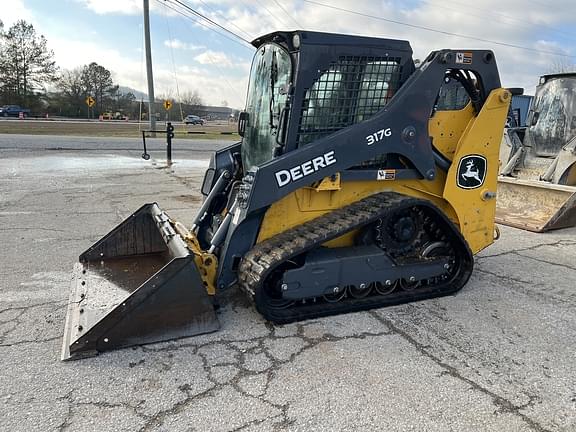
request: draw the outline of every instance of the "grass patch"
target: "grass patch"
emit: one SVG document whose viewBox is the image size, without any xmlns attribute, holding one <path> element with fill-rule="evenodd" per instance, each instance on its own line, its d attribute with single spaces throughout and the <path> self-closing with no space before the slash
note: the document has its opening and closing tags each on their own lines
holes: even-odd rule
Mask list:
<svg viewBox="0 0 576 432">
<path fill-rule="evenodd" d="M 142 130 L 148 130 L 148 124 L 143 124 L 120 122 L 83 122 L 65 121 L 5 120 L 0 122 L 0 134 L 58 135 L 65 136 L 98 137 L 141 137 Z M 175 133 L 177 138 L 194 139 L 240 139 L 236 131 L 236 125 L 220 124 L 216 123 L 203 126 L 195 126 L 175 125 Z M 157 123 L 157 130 L 164 130 L 165 126 L 163 123 Z M 188 133 L 188 131 L 204 133 Z"/>
</svg>

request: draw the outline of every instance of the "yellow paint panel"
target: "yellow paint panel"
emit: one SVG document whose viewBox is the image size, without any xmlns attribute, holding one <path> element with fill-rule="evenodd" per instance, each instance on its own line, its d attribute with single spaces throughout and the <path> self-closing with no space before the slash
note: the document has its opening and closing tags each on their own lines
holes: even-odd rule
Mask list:
<svg viewBox="0 0 576 432">
<path fill-rule="evenodd" d="M 470 102 L 466 107 L 460 110 L 446 111 L 437 111 L 429 121 L 428 125 L 430 136 L 433 137 L 433 145 L 443 156 L 452 161 L 457 145 L 469 124 L 474 118 L 474 109 Z"/>
<path fill-rule="evenodd" d="M 562 183 L 571 186 L 576 186 L 576 164 L 573 164 L 569 169 L 567 174 L 566 175 L 565 183 Z"/>
<path fill-rule="evenodd" d="M 384 191 L 395 191 L 408 195 L 430 200 L 446 214 L 454 223 L 458 224 L 456 213 L 442 197 L 445 175 L 440 172 L 435 181 L 422 180 L 394 181 L 364 181 L 342 182 L 338 191 L 320 191 L 310 188 L 302 188 L 288 195 L 270 207 L 265 215 L 258 238 L 258 243 L 279 233 L 318 217 L 326 213 L 348 205 L 366 197 Z M 334 247 L 339 247 L 352 244 L 353 236 L 347 235 L 328 243 L 327 246 Z"/>
<path fill-rule="evenodd" d="M 257 241 L 258 243 L 275 235 L 332 211 L 374 194 L 385 191 L 392 191 L 419 198 L 429 200 L 445 214 L 461 231 L 475 253 L 492 243 L 494 226 L 495 199 L 482 200 L 483 193 L 487 191 L 496 191 L 496 176 L 498 168 L 498 156 L 502 133 L 510 99 L 508 92 L 502 88 L 492 92 L 479 115 L 474 118 L 471 104 L 462 110 L 450 112 L 438 112 L 430 121 L 429 128 L 434 143 L 446 157 L 455 161 L 447 174 L 438 169 L 435 180 L 356 181 L 340 182 L 338 190 L 335 185 L 324 189 L 305 187 L 292 193 L 270 206 L 263 220 Z M 488 162 L 488 169 L 485 182 L 482 188 L 470 190 L 459 189 L 456 185 L 456 172 L 459 159 L 468 154 L 480 154 L 485 156 Z M 352 244 L 355 234 L 351 233 L 327 243 L 328 247 L 340 247 Z"/>
<path fill-rule="evenodd" d="M 340 190 L 340 175 L 341 174 L 337 173 L 331 176 L 326 177 L 319 182 L 317 186 L 314 186 L 314 189 L 318 191 L 325 191 Z"/>
<path fill-rule="evenodd" d="M 458 145 L 458 149 L 454 156 L 454 162 L 450 167 L 443 197 L 453 206 L 461 223 L 461 231 L 468 243 L 473 253 L 477 253 L 492 243 L 494 236 L 494 220 L 495 216 L 499 150 L 504 126 L 510 101 L 510 94 L 505 88 L 492 91 L 478 116 L 465 133 Z M 484 182 L 481 187 L 474 189 L 463 189 L 457 186 L 458 164 L 462 157 L 473 154 L 484 156 L 487 162 L 487 168 Z"/>
</svg>

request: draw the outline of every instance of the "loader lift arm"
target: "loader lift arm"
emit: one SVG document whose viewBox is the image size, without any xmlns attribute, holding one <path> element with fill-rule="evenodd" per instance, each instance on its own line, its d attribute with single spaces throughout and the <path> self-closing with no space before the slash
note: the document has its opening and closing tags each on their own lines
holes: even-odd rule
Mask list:
<svg viewBox="0 0 576 432">
<path fill-rule="evenodd" d="M 442 167 L 447 173 L 449 166 L 445 158 L 438 164 L 438 156 L 433 147 L 428 128 L 428 123 L 435 106 L 437 96 L 447 72 L 463 70 L 467 73 L 473 73 L 479 87 L 480 109 L 493 90 L 499 89 L 501 85 L 497 65 L 491 50 L 439 50 L 431 53 L 419 68 L 414 71 L 383 108 L 367 120 L 340 130 L 316 141 L 311 145 L 295 147 L 295 129 L 289 125 L 300 123 L 299 112 L 294 101 L 290 110 L 288 130 L 293 131 L 287 135 L 286 153 L 246 173 L 238 200 L 239 204 L 220 255 L 218 286 L 220 289 L 233 285 L 237 281 L 236 269 L 240 259 L 254 243 L 261 217 L 268 206 L 296 190 L 339 172 L 343 176 L 350 175 L 355 177 L 376 179 L 378 170 L 359 170 L 351 169 L 370 159 L 383 154 L 398 154 L 412 163 L 414 169 L 405 169 L 407 176 L 417 175 L 432 182 L 437 176 L 437 168 Z M 288 184 L 279 186 L 277 173 L 301 167 L 301 171 L 307 163 L 325 155 L 329 155 L 331 164 L 298 179 L 292 178 Z M 382 131 L 383 139 L 369 146 L 369 137 Z M 468 64 L 457 63 L 463 53 L 472 61 Z M 391 136 L 386 136 L 388 128 Z M 398 178 L 402 178 L 402 173 L 398 173 Z"/>
<path fill-rule="evenodd" d="M 419 68 L 415 71 L 381 111 L 364 122 L 348 127 L 316 141 L 313 146 L 305 146 L 285 154 L 270 161 L 248 173 L 251 178 L 245 213 L 250 213 L 267 206 L 295 190 L 338 172 L 344 171 L 376 156 L 393 153 L 402 156 L 411 162 L 422 178 L 433 180 L 436 176 L 436 166 L 431 139 L 428 130 L 428 122 L 433 111 L 439 89 L 448 70 L 464 70 L 474 73 L 478 80 L 481 89 L 480 94 L 487 95 L 493 90 L 501 86 L 498 72 L 492 51 L 465 51 L 476 61 L 468 65 L 456 63 L 458 56 L 461 52 L 450 50 L 433 51 Z M 336 161 L 326 167 L 297 178 L 292 174 L 290 182 L 284 185 L 278 183 L 277 174 L 282 169 L 290 170 L 331 152 L 330 160 Z M 479 103 L 480 108 L 487 96 L 483 96 Z M 370 137 L 374 137 L 375 143 L 370 145 Z"/>
</svg>

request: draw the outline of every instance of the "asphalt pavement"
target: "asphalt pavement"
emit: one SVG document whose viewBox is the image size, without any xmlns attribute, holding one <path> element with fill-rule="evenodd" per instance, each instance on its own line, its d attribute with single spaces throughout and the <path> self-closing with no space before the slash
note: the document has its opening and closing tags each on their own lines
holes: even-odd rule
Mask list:
<svg viewBox="0 0 576 432">
<path fill-rule="evenodd" d="M 189 225 L 202 200 L 198 190 L 210 151 L 227 144 L 210 140 L 176 141 L 174 152 L 175 166 L 166 168 L 162 140 L 152 143 L 152 160 L 141 160 L 139 140 L 0 135 L 0 304 L 0 431 L 523 431 L 576 431 L 576 228 L 539 235 L 502 226 L 502 238 L 477 256 L 475 271 L 470 281 L 457 296 L 281 326 L 269 325 L 235 288 L 224 293 L 219 314 L 222 331 L 208 335 L 125 349 L 74 362 L 59 361 L 72 267 L 79 254 L 145 202 L 157 201 L 172 216 Z"/>
</svg>

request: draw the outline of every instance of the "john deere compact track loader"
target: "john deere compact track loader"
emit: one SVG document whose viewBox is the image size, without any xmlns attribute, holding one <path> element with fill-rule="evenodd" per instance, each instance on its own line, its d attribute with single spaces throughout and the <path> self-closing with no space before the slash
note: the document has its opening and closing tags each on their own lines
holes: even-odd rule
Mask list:
<svg viewBox="0 0 576 432">
<path fill-rule="evenodd" d="M 405 41 L 297 31 L 271 33 L 252 42 L 257 49 L 252 65 L 246 110 L 240 114 L 239 131 L 243 141 L 214 153 L 201 188 L 206 200 L 189 228 L 173 220 L 155 204 L 146 204 L 80 256 L 75 272 L 65 332 L 63 358 L 74 358 L 120 347 L 204 333 L 219 329 L 212 302 L 221 290 L 238 285 L 267 320 L 282 323 L 451 295 L 461 289 L 472 273 L 473 255 L 493 242 L 499 147 L 511 96 L 502 88 L 493 52 L 480 50 L 435 50 L 416 69 L 410 45 Z M 457 92 L 446 91 L 456 83 Z"/>
<path fill-rule="evenodd" d="M 542 75 L 527 119 L 528 127 L 514 127 L 505 129 L 500 158 L 501 162 L 496 219 L 500 223 L 532 231 L 539 232 L 555 229 L 576 226 L 576 73 Z"/>
</svg>

